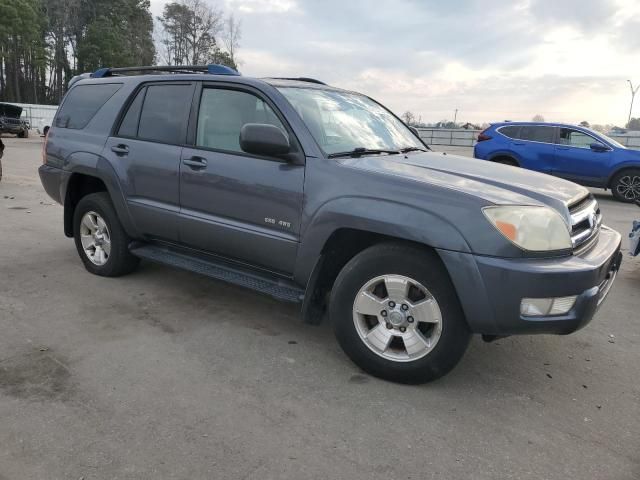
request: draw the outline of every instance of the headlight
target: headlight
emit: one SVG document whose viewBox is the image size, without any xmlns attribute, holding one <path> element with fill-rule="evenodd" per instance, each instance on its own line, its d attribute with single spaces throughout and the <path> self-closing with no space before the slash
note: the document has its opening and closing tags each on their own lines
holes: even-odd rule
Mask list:
<svg viewBox="0 0 640 480">
<path fill-rule="evenodd" d="M 496 207 L 484 207 L 483 212 L 487 218 L 503 236 L 522 249 L 529 251 L 550 251 L 568 249 L 572 248 L 572 243 L 568 226 L 559 213 L 549 207 L 525 206 L 498 206 Z"/>
</svg>

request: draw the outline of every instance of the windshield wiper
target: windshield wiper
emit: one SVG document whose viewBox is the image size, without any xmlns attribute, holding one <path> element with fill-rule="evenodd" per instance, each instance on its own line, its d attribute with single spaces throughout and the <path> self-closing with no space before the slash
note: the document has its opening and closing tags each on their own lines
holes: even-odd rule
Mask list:
<svg viewBox="0 0 640 480">
<path fill-rule="evenodd" d="M 407 153 L 415 151 L 419 151 L 426 152 L 430 150 L 429 148 L 411 147 L 405 147 L 407 148 L 402 148 L 400 151 L 400 153 Z"/>
<path fill-rule="evenodd" d="M 391 155 L 396 154 L 400 154 L 401 152 L 397 150 L 379 149 L 368 149 L 363 147 L 359 147 L 352 150 L 352 151 L 333 153 L 328 155 L 328 158 L 347 157 L 349 156 L 354 157 L 359 157 L 364 155 L 368 155 L 381 154 L 386 153 Z"/>
</svg>

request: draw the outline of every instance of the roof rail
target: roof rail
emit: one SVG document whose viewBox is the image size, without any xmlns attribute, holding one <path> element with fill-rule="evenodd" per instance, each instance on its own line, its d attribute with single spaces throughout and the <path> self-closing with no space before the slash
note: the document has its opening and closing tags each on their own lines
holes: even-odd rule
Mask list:
<svg viewBox="0 0 640 480">
<path fill-rule="evenodd" d="M 274 77 L 275 80 L 289 80 L 305 82 L 323 85 L 327 85 L 326 83 L 316 79 L 307 77 Z"/>
<path fill-rule="evenodd" d="M 210 65 L 194 66 L 145 66 L 123 67 L 114 68 L 108 67 L 97 70 L 91 74 L 91 78 L 101 78 L 119 75 L 125 73 L 140 72 L 138 73 L 153 72 L 178 73 L 188 74 L 197 73 L 204 73 L 216 75 L 228 75 L 237 76 L 241 74 L 234 69 L 225 65 L 215 64 Z"/>
</svg>

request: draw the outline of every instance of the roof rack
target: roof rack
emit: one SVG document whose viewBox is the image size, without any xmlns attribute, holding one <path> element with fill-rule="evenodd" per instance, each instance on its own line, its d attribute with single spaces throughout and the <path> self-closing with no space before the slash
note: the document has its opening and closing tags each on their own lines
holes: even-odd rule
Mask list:
<svg viewBox="0 0 640 480">
<path fill-rule="evenodd" d="M 109 67 L 97 70 L 91 74 L 91 78 L 101 78 L 113 76 L 118 76 L 125 73 L 140 72 L 140 73 L 151 72 L 180 73 L 185 74 L 200 73 L 204 73 L 216 75 L 227 75 L 238 76 L 241 74 L 234 69 L 224 65 L 216 64 L 193 66 L 146 66 L 124 67 L 113 68 Z"/>
<path fill-rule="evenodd" d="M 274 77 L 274 80 L 288 80 L 305 82 L 323 85 L 327 85 L 326 83 L 316 79 L 307 77 Z"/>
</svg>

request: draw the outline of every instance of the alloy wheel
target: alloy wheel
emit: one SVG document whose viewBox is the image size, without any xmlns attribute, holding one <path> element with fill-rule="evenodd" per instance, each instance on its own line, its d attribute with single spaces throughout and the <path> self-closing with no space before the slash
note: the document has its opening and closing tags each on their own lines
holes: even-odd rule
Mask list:
<svg viewBox="0 0 640 480">
<path fill-rule="evenodd" d="M 107 263 L 111 250 L 111 239 L 109 230 L 107 225 L 103 218 L 97 213 L 93 211 L 88 211 L 82 218 L 80 225 L 80 238 L 83 249 L 88 259 L 95 265 L 102 266 Z"/>
<path fill-rule="evenodd" d="M 382 358 L 397 362 L 407 362 L 416 360 L 429 354 L 437 344 L 442 332 L 442 314 L 437 301 L 425 286 L 411 278 L 395 274 L 376 277 L 365 284 L 357 293 L 353 306 L 353 320 L 360 338 L 367 347 Z"/>
</svg>

